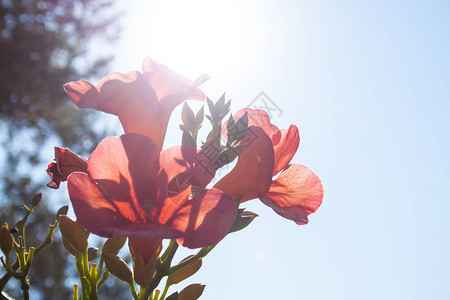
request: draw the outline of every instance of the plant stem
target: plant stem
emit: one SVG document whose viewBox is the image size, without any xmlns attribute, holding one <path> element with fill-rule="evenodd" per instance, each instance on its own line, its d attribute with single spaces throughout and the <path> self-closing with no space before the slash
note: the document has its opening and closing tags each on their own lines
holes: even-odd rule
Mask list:
<svg viewBox="0 0 450 300">
<path fill-rule="evenodd" d="M 163 300 L 164 300 L 169 288 L 168 282 L 166 281 L 165 287 L 163 292 L 160 298 L 158 299 Z"/>
<path fill-rule="evenodd" d="M 154 289 L 158 286 L 160 282 L 163 277 L 169 274 L 170 265 L 176 252 L 178 248 L 178 244 L 175 240 L 171 240 L 168 247 L 165 252 L 162 256 L 157 265 L 156 270 L 154 277 L 150 283 L 146 288 L 145 293 L 142 299 L 145 300 L 149 298 Z"/>
</svg>

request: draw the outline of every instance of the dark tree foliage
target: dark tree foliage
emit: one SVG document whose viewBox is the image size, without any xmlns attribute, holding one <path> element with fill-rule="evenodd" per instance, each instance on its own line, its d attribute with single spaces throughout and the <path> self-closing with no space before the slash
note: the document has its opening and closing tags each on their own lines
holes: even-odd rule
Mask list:
<svg viewBox="0 0 450 300">
<path fill-rule="evenodd" d="M 68 99 L 62 87 L 69 81 L 92 78 L 104 73 L 110 57 L 93 57 L 88 51 L 92 38 L 103 38 L 102 41 L 111 42 L 117 37 L 116 17 L 111 0 L 0 0 L 0 163 L 2 167 L 2 173 L 0 200 L 0 221 L 9 223 L 10 227 L 14 227 L 14 221 L 22 217 L 21 204 L 29 201 L 34 193 L 41 191 L 46 192 L 43 187 L 48 180 L 45 173 L 45 164 L 51 161 L 51 147 L 56 145 L 70 148 L 76 152 L 87 156 L 105 133 L 94 129 L 93 124 L 96 117 L 94 112 L 81 111 Z M 71 270 L 67 263 L 66 254 L 56 233 L 56 242 L 37 257 L 33 262 L 30 279 L 35 296 L 44 299 L 71 299 L 71 289 L 66 280 Z M 58 207 L 52 207 L 48 201 L 42 201 L 30 222 L 27 243 L 37 246 L 46 234 L 48 223 L 53 222 L 54 214 Z M 114 299 L 120 299 L 121 284 L 117 290 L 111 290 Z M 73 265 L 73 260 L 70 256 L 68 263 Z"/>
</svg>

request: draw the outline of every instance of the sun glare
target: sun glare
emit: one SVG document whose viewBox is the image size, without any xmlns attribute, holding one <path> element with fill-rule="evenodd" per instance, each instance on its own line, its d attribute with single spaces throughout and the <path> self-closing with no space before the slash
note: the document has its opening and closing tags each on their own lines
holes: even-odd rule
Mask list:
<svg viewBox="0 0 450 300">
<path fill-rule="evenodd" d="M 256 50 L 255 40 L 258 32 L 255 17 L 242 2 L 234 1 L 223 1 L 219 2 L 203 0 L 193 1 L 174 0 L 172 1 L 141 1 L 134 13 L 138 20 L 133 20 L 136 30 L 133 34 L 138 35 L 137 39 L 139 43 L 135 51 L 136 55 L 143 56 L 149 55 L 156 60 L 170 65 L 176 70 L 192 78 L 199 75 L 199 70 L 211 75 L 228 73 L 232 72 L 236 73 L 254 57 Z"/>
</svg>

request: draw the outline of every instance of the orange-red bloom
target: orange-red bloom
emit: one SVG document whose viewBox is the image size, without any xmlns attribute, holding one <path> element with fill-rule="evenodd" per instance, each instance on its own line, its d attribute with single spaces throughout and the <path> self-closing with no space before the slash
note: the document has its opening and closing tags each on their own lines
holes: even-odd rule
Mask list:
<svg viewBox="0 0 450 300">
<path fill-rule="evenodd" d="M 301 225 L 308 223 L 308 215 L 316 211 L 322 203 L 323 195 L 323 188 L 319 177 L 306 167 L 298 164 L 289 164 L 298 147 L 300 139 L 297 126 L 293 125 L 288 129 L 279 130 L 276 126 L 271 124 L 268 114 L 262 110 L 242 109 L 233 116 L 236 121 L 247 112 L 249 129 L 247 129 L 246 138 L 240 144 L 248 144 L 239 156 L 237 163 L 231 172 L 222 178 L 214 187 L 220 189 L 225 193 L 234 196 L 242 196 L 242 202 L 259 197 L 261 201 L 283 217 L 290 219 Z M 279 173 L 275 181 L 271 178 Z"/>
<path fill-rule="evenodd" d="M 146 58 L 143 62 L 143 73 L 132 71 L 126 74 L 114 73 L 106 76 L 95 86 L 84 80 L 67 83 L 63 88 L 77 106 L 81 108 L 91 108 L 118 116 L 126 133 L 138 133 L 146 136 L 152 140 L 161 151 L 170 115 L 174 108 L 186 99 L 203 100 L 204 95 L 198 86 L 210 77 L 204 75 L 197 79 L 194 83 L 165 66 Z"/>
<path fill-rule="evenodd" d="M 60 182 L 66 181 L 68 176 L 73 172 L 78 171 L 87 172 L 87 160 L 66 148 L 55 147 L 55 161 L 49 164 L 47 170 L 47 174 L 51 177 L 51 181 L 46 185 L 49 187 L 54 189 L 58 189 L 60 185 Z"/>
<path fill-rule="evenodd" d="M 236 202 L 231 197 L 216 189 L 200 190 L 212 180 L 211 170 L 205 170 L 198 162 L 203 150 L 186 146 L 173 146 L 161 152 L 151 140 L 141 134 L 126 134 L 119 137 L 107 137 L 98 146 L 88 159 L 88 173 L 74 172 L 68 178 L 68 191 L 79 223 L 95 234 L 106 237 L 114 235 L 149 238 L 177 238 L 179 243 L 190 248 L 202 247 L 217 243 L 227 234 L 235 220 L 237 212 Z"/>
</svg>

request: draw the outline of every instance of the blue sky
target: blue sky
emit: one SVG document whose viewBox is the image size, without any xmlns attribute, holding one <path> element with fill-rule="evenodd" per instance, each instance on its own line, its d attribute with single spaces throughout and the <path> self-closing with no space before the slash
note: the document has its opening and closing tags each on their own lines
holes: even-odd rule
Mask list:
<svg viewBox="0 0 450 300">
<path fill-rule="evenodd" d="M 205 259 L 203 267 L 189 282 L 207 283 L 203 299 L 449 299 L 450 239 L 449 205 L 450 169 L 449 159 L 450 65 L 450 1 L 261 1 L 243 2 L 183 1 L 139 1 L 122 16 L 124 28 L 113 65 L 115 71 L 139 70 L 143 56 L 149 56 L 192 78 L 205 72 L 213 76 L 202 88 L 213 100 L 225 92 L 233 101 L 233 111 L 246 106 L 263 90 L 284 112 L 272 119 L 281 129 L 295 123 L 300 129 L 300 147 L 293 161 L 308 166 L 321 177 L 325 191 L 323 206 L 310 218 L 310 225 L 300 226 L 282 218 L 256 200 L 245 206 L 261 215 L 247 230 L 229 236 Z M 179 142 L 179 109 L 174 114 L 166 145 Z"/>
</svg>

